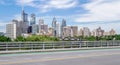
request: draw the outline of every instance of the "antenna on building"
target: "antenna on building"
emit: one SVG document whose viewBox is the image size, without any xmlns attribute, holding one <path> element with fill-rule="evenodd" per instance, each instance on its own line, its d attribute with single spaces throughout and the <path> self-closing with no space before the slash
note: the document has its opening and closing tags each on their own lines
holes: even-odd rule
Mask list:
<svg viewBox="0 0 120 65">
<path fill-rule="evenodd" d="M 23 12 L 24 10 L 24 0 L 23 0 L 22 9 Z"/>
</svg>

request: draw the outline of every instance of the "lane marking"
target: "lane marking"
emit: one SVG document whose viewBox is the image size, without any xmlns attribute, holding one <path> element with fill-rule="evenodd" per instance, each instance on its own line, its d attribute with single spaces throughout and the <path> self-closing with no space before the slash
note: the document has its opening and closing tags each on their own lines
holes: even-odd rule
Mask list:
<svg viewBox="0 0 120 65">
<path fill-rule="evenodd" d="M 25 60 L 12 62 L 0 62 L 0 65 L 4 65 L 15 64 L 17 65 L 18 64 L 28 63 L 41 62 L 53 61 L 66 60 L 71 59 L 84 58 L 94 57 L 105 56 L 117 55 L 120 54 L 120 53 L 113 53 L 109 54 L 105 53 L 106 54 L 101 54 L 97 55 L 95 54 L 82 56 L 73 56 L 61 58 L 51 58 L 43 59 L 29 60 Z"/>
</svg>

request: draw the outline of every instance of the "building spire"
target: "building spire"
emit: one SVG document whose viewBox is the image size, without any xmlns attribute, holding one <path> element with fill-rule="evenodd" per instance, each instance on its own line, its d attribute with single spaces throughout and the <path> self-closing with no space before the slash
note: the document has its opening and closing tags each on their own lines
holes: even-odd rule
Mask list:
<svg viewBox="0 0 120 65">
<path fill-rule="evenodd" d="M 24 0 L 23 0 L 22 9 L 23 12 L 24 10 Z"/>
</svg>

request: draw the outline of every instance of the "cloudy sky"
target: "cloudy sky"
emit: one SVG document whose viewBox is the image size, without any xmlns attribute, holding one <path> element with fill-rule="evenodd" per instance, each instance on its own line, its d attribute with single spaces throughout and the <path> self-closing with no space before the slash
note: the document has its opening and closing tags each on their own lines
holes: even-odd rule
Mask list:
<svg viewBox="0 0 120 65">
<path fill-rule="evenodd" d="M 80 27 L 88 27 L 92 30 L 98 28 L 100 25 L 105 31 L 109 31 L 112 28 L 116 30 L 117 33 L 120 33 L 120 0 L 0 0 L 0 31 L 5 32 L 5 25 L 11 21 L 12 19 L 16 19 L 20 20 L 21 16 L 21 11 L 24 5 L 24 8 L 25 12 L 29 14 L 30 17 L 30 14 L 35 13 L 38 21 L 39 18 L 42 18 L 46 21 L 44 22 L 50 26 L 51 26 L 52 18 L 55 16 L 60 23 L 63 18 L 67 20 L 67 25 L 76 25 Z"/>
</svg>

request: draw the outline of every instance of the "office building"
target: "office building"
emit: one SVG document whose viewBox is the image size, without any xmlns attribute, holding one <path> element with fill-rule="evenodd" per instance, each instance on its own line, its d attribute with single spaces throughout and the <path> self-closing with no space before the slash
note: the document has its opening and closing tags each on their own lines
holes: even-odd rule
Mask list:
<svg viewBox="0 0 120 65">
<path fill-rule="evenodd" d="M 65 26 L 67 27 L 63 27 L 63 35 L 62 36 L 63 38 L 66 37 L 70 36 L 71 38 L 73 36 L 73 32 L 70 26 Z"/>
<path fill-rule="evenodd" d="M 87 27 L 83 27 L 83 36 L 85 37 L 89 37 L 90 35 L 90 29 Z"/>
<path fill-rule="evenodd" d="M 28 19 L 28 14 L 23 11 L 25 10 L 22 10 L 22 17 L 21 15 L 22 21 L 20 21 L 21 31 L 23 33 L 27 33 L 28 28 L 29 24 Z"/>
<path fill-rule="evenodd" d="M 35 14 L 31 14 L 30 25 L 31 26 L 35 24 L 36 22 L 36 18 Z"/>
<path fill-rule="evenodd" d="M 49 31 L 48 35 L 50 36 L 53 36 L 53 33 L 54 31 L 52 27 L 49 27 L 48 33 Z"/>
<path fill-rule="evenodd" d="M 32 34 L 37 34 L 39 31 L 38 25 L 34 24 L 32 26 Z"/>
<path fill-rule="evenodd" d="M 79 36 L 83 36 L 83 30 L 82 27 L 79 31 L 79 35 L 78 33 Z"/>
<path fill-rule="evenodd" d="M 116 33 L 117 32 L 113 29 L 112 28 L 109 32 L 110 35 L 115 35 Z"/>
<path fill-rule="evenodd" d="M 40 27 L 40 33 L 46 35 L 48 34 L 48 25 L 45 24 L 41 24 Z"/>
<path fill-rule="evenodd" d="M 16 31 L 17 27 L 16 29 L 16 23 L 12 23 L 14 22 L 11 23 L 6 25 L 6 36 L 12 39 L 16 39 L 17 35 L 16 36 Z"/>
<path fill-rule="evenodd" d="M 62 38 L 63 32 L 63 27 L 68 26 L 66 24 L 66 20 L 64 19 L 62 20 L 61 29 L 61 34 L 60 32 Z"/>
<path fill-rule="evenodd" d="M 32 32 L 32 26 L 29 26 L 28 29 L 28 33 L 31 34 Z"/>
<path fill-rule="evenodd" d="M 44 20 L 42 19 L 40 19 L 38 25 L 39 23 L 39 33 L 41 33 L 41 25 L 44 25 Z"/>
<path fill-rule="evenodd" d="M 57 37 L 60 37 L 60 23 L 58 21 L 56 24 L 56 33 Z"/>
<path fill-rule="evenodd" d="M 63 36 L 61 37 L 66 37 L 70 36 L 71 37 L 78 36 L 78 27 L 76 26 L 65 26 L 67 27 L 63 27 Z"/>
<path fill-rule="evenodd" d="M 56 27 L 56 23 L 57 21 L 55 17 L 54 17 L 52 22 L 52 26 L 54 30 L 53 35 L 54 33 L 55 38 L 57 35 Z"/>
<path fill-rule="evenodd" d="M 104 35 L 104 30 L 100 29 L 102 28 L 100 27 L 96 29 L 96 36 L 98 36 L 99 37 Z"/>
<path fill-rule="evenodd" d="M 72 31 L 72 36 L 78 36 L 78 26 L 70 26 Z"/>
<path fill-rule="evenodd" d="M 22 22 L 27 22 L 28 24 L 28 14 L 23 11 L 25 10 L 22 10 L 22 17 L 21 15 L 22 19 Z"/>
</svg>

